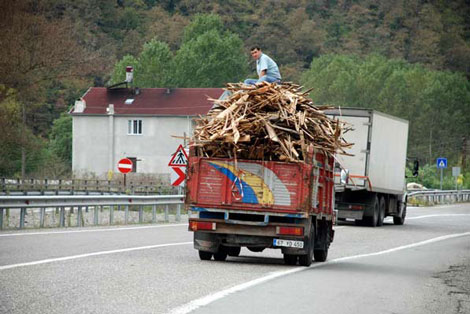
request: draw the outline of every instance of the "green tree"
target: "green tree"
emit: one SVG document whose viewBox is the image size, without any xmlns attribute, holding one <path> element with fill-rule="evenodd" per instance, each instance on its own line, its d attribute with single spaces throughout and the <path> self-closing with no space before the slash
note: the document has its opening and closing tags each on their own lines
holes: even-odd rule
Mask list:
<svg viewBox="0 0 470 314">
<path fill-rule="evenodd" d="M 174 85 L 178 87 L 222 87 L 228 82 L 234 82 L 239 81 L 247 75 L 247 59 L 243 52 L 243 43 L 237 35 L 229 33 L 220 34 L 217 30 L 210 30 L 197 37 L 183 44 L 175 56 Z"/>
<path fill-rule="evenodd" d="M 50 151 L 60 158 L 64 162 L 71 167 L 72 159 L 72 117 L 67 113 L 63 113 L 59 118 L 54 121 L 50 132 L 49 139 L 49 147 Z"/>
<path fill-rule="evenodd" d="M 185 27 L 183 37 L 183 43 L 186 43 L 200 36 L 209 31 L 215 31 L 219 34 L 224 34 L 224 26 L 221 19 L 218 15 L 210 14 L 197 14 L 189 25 Z"/>
<path fill-rule="evenodd" d="M 171 74 L 172 66 L 172 55 L 167 44 L 154 39 L 145 44 L 141 53 L 138 58 L 138 62 L 136 66 L 136 74 L 135 79 L 136 86 L 145 88 L 154 87 L 169 87 L 169 78 Z"/>
<path fill-rule="evenodd" d="M 139 62 L 134 56 L 130 55 L 126 55 L 119 61 L 115 64 L 110 83 L 113 84 L 124 82 L 126 78 L 126 67 L 131 65 L 134 69 L 134 78 L 138 78 L 140 73 L 138 72 L 139 68 Z"/>
</svg>

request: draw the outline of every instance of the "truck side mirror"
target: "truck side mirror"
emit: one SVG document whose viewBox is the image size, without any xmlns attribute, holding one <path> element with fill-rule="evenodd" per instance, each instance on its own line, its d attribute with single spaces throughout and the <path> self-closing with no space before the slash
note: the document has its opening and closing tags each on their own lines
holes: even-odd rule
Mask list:
<svg viewBox="0 0 470 314">
<path fill-rule="evenodd" d="M 414 177 L 417 177 L 419 172 L 419 162 L 418 160 L 414 160 L 413 167 L 413 172 L 412 172 Z"/>
</svg>

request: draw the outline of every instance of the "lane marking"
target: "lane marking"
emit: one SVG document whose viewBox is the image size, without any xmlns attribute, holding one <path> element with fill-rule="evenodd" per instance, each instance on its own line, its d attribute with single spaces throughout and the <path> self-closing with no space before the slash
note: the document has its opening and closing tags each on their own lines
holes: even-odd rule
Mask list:
<svg viewBox="0 0 470 314">
<path fill-rule="evenodd" d="M 129 230 L 147 229 L 156 228 L 174 227 L 183 226 L 189 226 L 185 223 L 183 224 L 178 224 L 158 225 L 146 226 L 134 227 L 130 227 L 103 229 L 99 229 L 93 230 L 95 229 L 78 230 L 62 231 L 40 232 L 32 232 L 12 233 L 0 234 L 0 237 L 22 236 L 33 235 L 43 235 L 60 234 L 75 233 L 98 232 L 122 231 Z"/>
<path fill-rule="evenodd" d="M 451 217 L 466 216 L 470 216 L 470 214 L 430 214 L 432 215 L 427 215 L 410 217 L 406 217 L 405 220 L 421 219 L 426 218 L 443 217 Z"/>
<path fill-rule="evenodd" d="M 97 256 L 113 254 L 118 253 L 128 252 L 140 250 L 152 249 L 156 248 L 176 246 L 193 244 L 192 240 L 191 242 L 170 243 L 164 244 L 135 247 L 130 248 L 113 250 L 105 251 L 90 253 L 75 255 L 57 258 L 54 258 L 23 263 L 13 264 L 8 265 L 0 266 L 0 271 L 14 268 L 37 265 L 56 262 L 84 258 L 93 256 Z"/>
<path fill-rule="evenodd" d="M 366 257 L 381 255 L 416 247 L 426 245 L 432 243 L 446 240 L 461 237 L 470 236 L 470 232 L 464 232 L 466 233 L 452 234 L 438 237 L 427 240 L 406 245 L 382 251 L 338 258 L 327 262 L 313 264 L 309 267 L 297 267 L 284 271 L 275 272 L 267 275 L 232 287 L 197 299 L 176 308 L 167 313 L 172 314 L 187 314 L 199 308 L 207 305 L 225 297 L 231 294 L 245 290 L 265 282 L 284 276 L 314 268 L 335 263 Z"/>
</svg>

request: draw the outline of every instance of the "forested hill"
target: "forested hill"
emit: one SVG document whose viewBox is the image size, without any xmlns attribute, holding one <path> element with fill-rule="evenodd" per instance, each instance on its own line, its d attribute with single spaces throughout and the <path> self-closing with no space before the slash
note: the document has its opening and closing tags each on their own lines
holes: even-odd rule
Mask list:
<svg viewBox="0 0 470 314">
<path fill-rule="evenodd" d="M 461 156 L 462 135 L 470 138 L 469 98 L 470 58 L 470 1 L 371 0 L 343 1 L 272 0 L 268 1 L 240 0 L 212 1 L 184 0 L 24 0 L 8 1 L 2 0 L 0 7 L 0 143 L 7 153 L 0 157 L 0 174 L 17 174 L 23 165 L 23 172 L 34 172 L 44 161 L 56 166 L 62 160 L 66 169 L 70 164 L 70 135 L 62 136 L 70 127 L 69 117 L 64 115 L 53 123 L 89 86 L 102 86 L 122 80 L 124 65 L 135 65 L 135 81 L 142 87 L 218 87 L 229 81 L 240 80 L 255 72 L 249 56 L 249 48 L 257 44 L 280 65 L 282 78 L 314 87 L 313 100 L 321 104 L 364 106 L 388 112 L 410 120 L 413 133 L 412 152 L 427 162 L 431 162 L 435 155 L 450 149 L 455 160 Z"/>
</svg>

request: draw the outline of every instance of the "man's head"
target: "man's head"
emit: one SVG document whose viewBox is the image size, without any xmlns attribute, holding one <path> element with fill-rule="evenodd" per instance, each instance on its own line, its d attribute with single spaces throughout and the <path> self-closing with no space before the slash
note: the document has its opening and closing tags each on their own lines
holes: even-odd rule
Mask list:
<svg viewBox="0 0 470 314">
<path fill-rule="evenodd" d="M 261 49 L 257 46 L 250 48 L 250 50 L 251 56 L 256 60 L 258 60 L 260 57 L 262 53 Z"/>
</svg>

